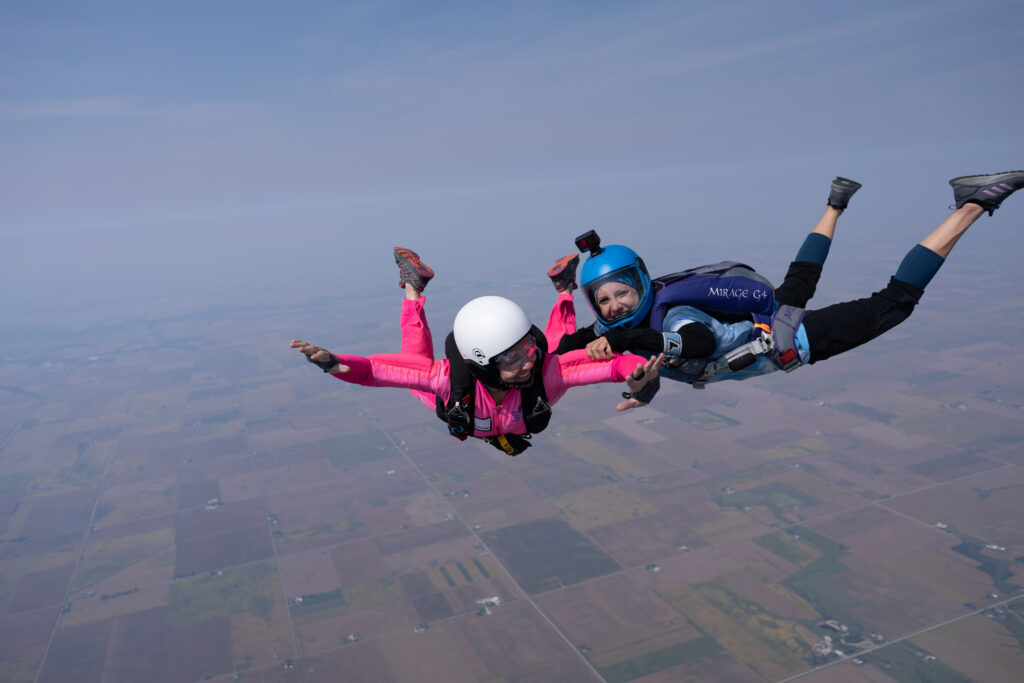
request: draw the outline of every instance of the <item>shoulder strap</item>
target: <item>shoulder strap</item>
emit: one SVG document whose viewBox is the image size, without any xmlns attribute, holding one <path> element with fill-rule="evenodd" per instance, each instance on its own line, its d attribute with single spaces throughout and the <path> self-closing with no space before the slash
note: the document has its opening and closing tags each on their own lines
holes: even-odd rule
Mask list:
<svg viewBox="0 0 1024 683">
<path fill-rule="evenodd" d="M 473 433 L 474 415 L 475 378 L 471 374 L 455 343 L 453 332 L 449 332 L 445 342 L 445 353 L 449 362 L 450 396 L 446 405 L 439 395 L 436 399 L 436 411 L 439 418 L 447 423 L 451 435 L 463 441 Z"/>
<path fill-rule="evenodd" d="M 547 341 L 543 334 L 536 326 L 532 326 L 530 332 L 537 342 L 539 349 L 538 357 L 534 368 L 533 381 L 530 386 L 520 390 L 523 415 L 528 434 L 540 433 L 548 426 L 552 413 L 550 404 L 548 403 L 544 381 L 543 371 L 547 353 Z"/>
</svg>

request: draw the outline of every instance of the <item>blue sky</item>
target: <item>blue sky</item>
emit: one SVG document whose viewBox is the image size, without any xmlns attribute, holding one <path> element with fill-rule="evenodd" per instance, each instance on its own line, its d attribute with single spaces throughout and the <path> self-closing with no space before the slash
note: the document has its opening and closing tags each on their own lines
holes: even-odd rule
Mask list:
<svg viewBox="0 0 1024 683">
<path fill-rule="evenodd" d="M 700 258 L 711 245 L 744 259 L 781 239 L 793 249 L 822 208 L 830 179 L 838 173 L 863 181 L 860 239 L 897 234 L 911 243 L 941 219 L 952 197 L 946 181 L 955 175 L 1024 168 L 1024 5 L 1015 0 L 988 2 L 520 2 L 214 3 L 182 2 L 10 2 L 0 5 L 0 255 L 4 263 L 0 286 L 20 301 L 89 301 L 117 283 L 134 291 L 172 291 L 184 281 L 245 288 L 297 276 L 331 286 L 391 273 L 390 247 L 400 243 L 418 250 L 443 273 L 459 267 L 472 276 L 492 273 L 499 261 L 520 279 L 542 279 L 544 267 L 588 227 L 647 252 L 654 271 L 695 265 L 658 260 L 692 245 Z M 1024 205 L 996 218 L 1020 226 Z"/>
</svg>

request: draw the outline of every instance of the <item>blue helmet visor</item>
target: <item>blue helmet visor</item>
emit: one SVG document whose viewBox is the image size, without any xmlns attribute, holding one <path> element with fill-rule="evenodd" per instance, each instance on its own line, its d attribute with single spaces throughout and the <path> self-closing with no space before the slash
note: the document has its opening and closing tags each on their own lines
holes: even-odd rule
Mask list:
<svg viewBox="0 0 1024 683">
<path fill-rule="evenodd" d="M 614 318 L 607 319 L 602 316 L 596 300 L 597 291 L 604 285 L 612 282 L 625 284 L 637 291 L 637 307 L 643 303 L 645 296 L 645 278 L 643 278 L 635 265 L 629 265 L 606 274 L 586 284 L 584 288 L 593 312 L 600 322 L 609 326 L 613 326 L 618 322 L 630 317 L 636 312 L 635 308 L 626 311 Z"/>
</svg>

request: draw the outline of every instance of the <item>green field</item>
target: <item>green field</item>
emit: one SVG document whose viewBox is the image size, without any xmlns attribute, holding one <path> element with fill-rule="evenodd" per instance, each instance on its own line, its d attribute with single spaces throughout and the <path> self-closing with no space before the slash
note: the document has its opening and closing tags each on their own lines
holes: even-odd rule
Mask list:
<svg viewBox="0 0 1024 683">
<path fill-rule="evenodd" d="M 623 683 L 668 669 L 721 651 L 722 647 L 710 636 L 705 635 L 699 638 L 681 643 L 606 667 L 597 669 L 608 683 Z"/>
<path fill-rule="evenodd" d="M 282 599 L 280 582 L 273 563 L 263 562 L 226 571 L 219 575 L 202 575 L 176 580 L 172 587 L 172 613 L 175 626 L 200 622 L 213 617 L 227 614 L 250 613 L 258 617 L 269 618 L 272 605 Z"/>
<path fill-rule="evenodd" d="M 297 625 L 321 621 L 338 616 L 361 611 L 398 601 L 405 597 L 399 583 L 390 577 L 382 580 L 365 582 L 322 593 L 304 595 L 302 603 L 291 605 L 290 609 L 293 622 Z"/>
<path fill-rule="evenodd" d="M 863 656 L 864 661 L 878 669 L 899 683 L 971 683 L 971 680 L 943 663 L 940 658 L 924 659 L 931 653 L 907 641 L 903 641 L 875 651 Z"/>
</svg>

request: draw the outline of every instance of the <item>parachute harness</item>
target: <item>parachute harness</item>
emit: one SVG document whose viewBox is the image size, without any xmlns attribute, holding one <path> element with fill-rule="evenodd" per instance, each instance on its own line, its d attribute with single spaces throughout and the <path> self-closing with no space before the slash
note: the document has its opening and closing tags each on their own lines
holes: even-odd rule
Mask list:
<svg viewBox="0 0 1024 683">
<path fill-rule="evenodd" d="M 677 369 L 687 375 L 691 375 L 696 378 L 689 382 L 695 389 L 704 389 L 709 379 L 720 372 L 737 372 L 747 367 L 756 361 L 757 356 L 766 355 L 784 372 L 791 372 L 803 364 L 796 346 L 796 334 L 805 314 L 805 309 L 787 305 L 780 305 L 772 319 L 772 326 L 756 325 L 761 331 L 761 335 L 755 339 L 728 352 L 717 360 L 669 358 L 665 362 L 666 367 Z"/>
</svg>

